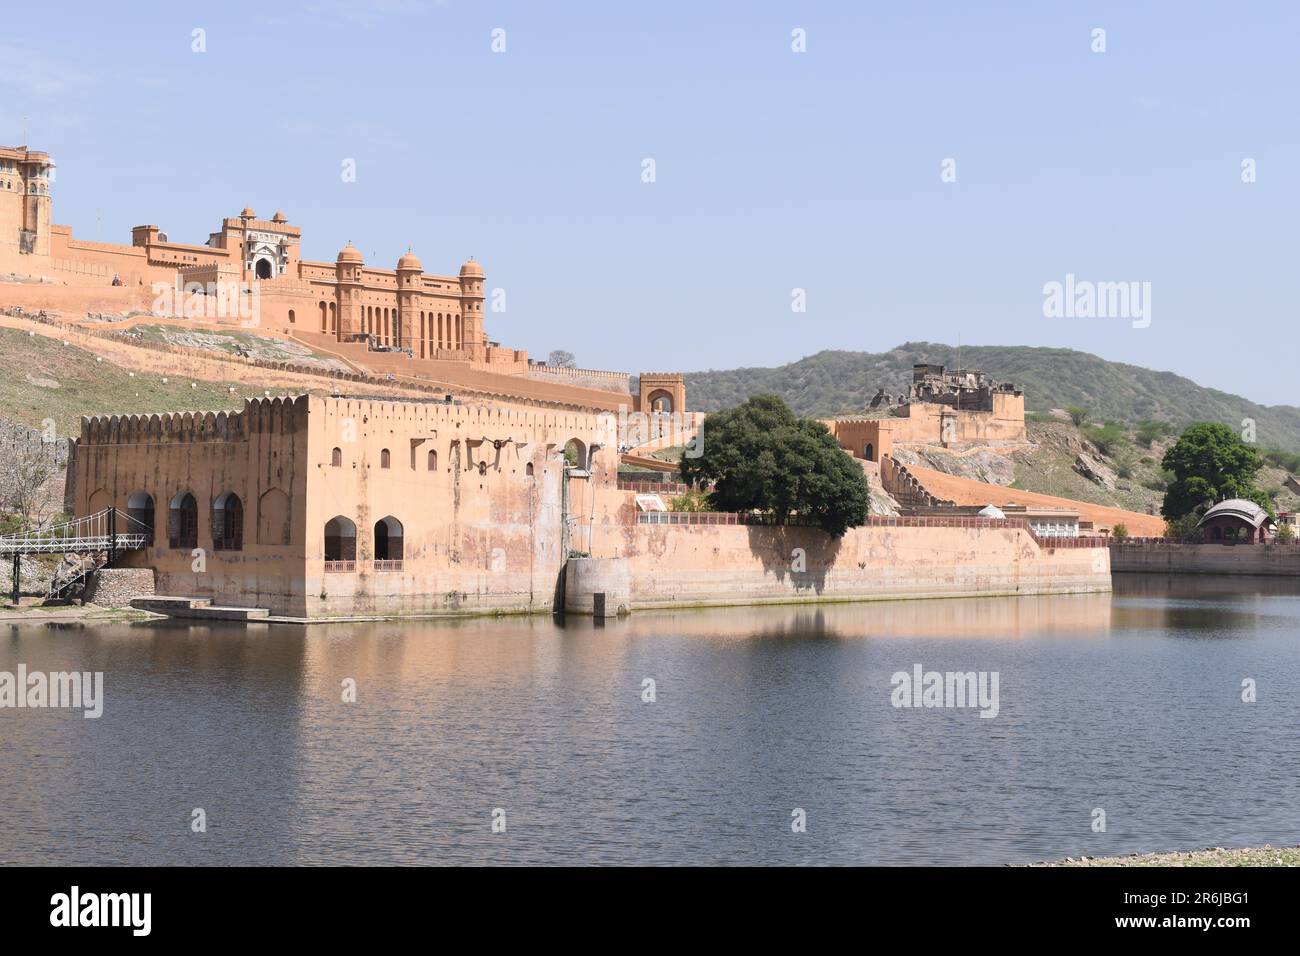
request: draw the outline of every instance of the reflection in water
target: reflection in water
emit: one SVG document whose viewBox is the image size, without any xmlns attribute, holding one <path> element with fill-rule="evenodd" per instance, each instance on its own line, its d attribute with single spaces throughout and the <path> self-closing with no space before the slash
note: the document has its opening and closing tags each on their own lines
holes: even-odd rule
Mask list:
<svg viewBox="0 0 1300 956">
<path fill-rule="evenodd" d="M 61 630 L 27 626 L 0 631 L 0 670 L 103 670 L 106 702 L 100 721 L 60 711 L 0 710 L 0 862 L 236 864 L 241 863 L 996 863 L 1157 849 L 1297 840 L 1300 787 L 1292 742 L 1298 714 L 1300 590 L 1288 581 L 1117 577 L 1115 595 L 773 607 L 644 613 L 599 627 L 588 619 L 519 618 L 313 627 L 122 625 Z M 1000 715 L 982 720 L 975 709 L 896 710 L 889 705 L 890 675 L 920 663 L 926 670 L 999 672 Z M 807 810 L 808 833 L 790 832 L 792 809 Z M 1260 686 L 1257 704 L 1239 700 L 1245 676 Z M 192 834 L 189 814 L 201 806 L 209 832 Z M 1106 809 L 1108 832 L 1090 832 L 1094 807 Z M 506 833 L 490 832 L 495 807 L 506 811 Z M 347 678 L 356 681 L 356 703 L 341 700 Z M 642 701 L 646 679 L 654 680 L 655 702 Z"/>
</svg>

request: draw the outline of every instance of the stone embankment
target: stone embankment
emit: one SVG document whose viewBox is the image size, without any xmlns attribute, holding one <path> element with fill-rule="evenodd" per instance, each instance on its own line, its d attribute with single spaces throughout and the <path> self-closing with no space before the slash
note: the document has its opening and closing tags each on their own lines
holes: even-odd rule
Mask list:
<svg viewBox="0 0 1300 956">
<path fill-rule="evenodd" d="M 1211 543 L 1192 543 L 1158 538 L 1130 539 L 1111 541 L 1110 548 L 1112 570 L 1118 573 L 1249 575 L 1300 577 L 1300 543 L 1233 544 Z"/>
</svg>

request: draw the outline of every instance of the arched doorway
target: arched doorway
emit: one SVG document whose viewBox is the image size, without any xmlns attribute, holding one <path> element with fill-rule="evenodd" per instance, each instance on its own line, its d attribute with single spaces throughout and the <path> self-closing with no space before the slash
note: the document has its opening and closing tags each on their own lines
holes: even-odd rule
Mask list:
<svg viewBox="0 0 1300 956">
<path fill-rule="evenodd" d="M 565 463 L 570 466 L 581 469 L 585 469 L 587 465 L 586 458 L 586 448 L 583 442 L 576 438 L 572 438 L 566 444 L 564 452 Z"/>
<path fill-rule="evenodd" d="M 128 515 L 134 522 L 138 522 L 146 529 L 146 546 L 152 546 L 154 542 L 155 522 L 155 502 L 152 496 L 140 490 L 133 493 L 128 500 Z M 134 531 L 139 530 L 133 524 L 129 530 Z"/>
<path fill-rule="evenodd" d="M 273 272 L 273 267 L 271 261 L 265 258 L 259 258 L 255 264 L 256 279 L 263 280 L 272 278 Z"/>
<path fill-rule="evenodd" d="M 324 558 L 326 571 L 355 571 L 356 541 L 356 525 L 345 516 L 337 516 L 326 522 L 324 529 Z"/>
<path fill-rule="evenodd" d="M 649 395 L 649 409 L 652 413 L 663 414 L 671 414 L 674 410 L 673 397 L 668 391 L 662 390 L 656 390 Z"/>
<path fill-rule="evenodd" d="M 374 547 L 375 567 L 377 571 L 392 570 L 401 570 L 403 557 L 403 527 L 400 521 L 391 515 L 377 521 L 374 527 Z"/>
<path fill-rule="evenodd" d="M 866 461 L 875 461 L 873 443 L 866 443 L 864 447 L 864 452 L 863 456 Z"/>
</svg>

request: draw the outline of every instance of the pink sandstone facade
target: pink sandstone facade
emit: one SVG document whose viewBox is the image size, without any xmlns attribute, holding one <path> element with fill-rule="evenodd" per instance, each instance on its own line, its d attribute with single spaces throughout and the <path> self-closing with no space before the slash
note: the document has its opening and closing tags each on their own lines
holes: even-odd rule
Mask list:
<svg viewBox="0 0 1300 956">
<path fill-rule="evenodd" d="M 84 418 L 74 457 L 77 515 L 91 515 L 113 506 L 150 533 L 147 546 L 122 558 L 127 567 L 151 573 L 156 591 L 306 620 L 409 615 L 585 610 L 649 606 L 1101 590 L 1110 587 L 1104 547 L 1045 547 L 1029 530 L 988 524 L 864 527 L 836 540 L 810 529 L 649 525 L 617 480 L 619 463 L 664 465 L 636 452 L 678 443 L 701 424 L 687 409 L 683 377 L 676 373 L 643 373 L 635 397 L 626 374 L 546 367 L 489 340 L 484 327 L 485 277 L 472 258 L 453 275 L 430 274 L 410 251 L 389 270 L 368 265 L 350 242 L 329 263 L 301 258 L 302 233 L 280 211 L 265 220 L 248 208 L 224 220 L 202 245 L 175 242 L 155 225 L 136 226 L 129 245 L 86 242 L 50 219 L 52 162 L 45 152 L 0 148 L 0 273 L 16 276 L 4 289 L 23 304 L 70 313 L 111 311 L 117 327 L 143 320 L 207 327 L 236 325 L 307 344 L 381 383 L 442 391 L 438 399 L 325 395 L 249 400 L 237 411 Z M 1023 400 L 1019 392 L 941 369 L 927 372 L 906 417 L 830 423 L 844 448 L 877 461 L 897 442 L 1023 441 Z M 233 314 L 188 311 L 223 289 L 233 289 Z M 943 404 L 949 380 L 981 400 L 979 407 Z M 809 570 L 791 574 L 785 566 L 794 547 L 806 552 Z M 159 308 L 159 290 L 175 294 L 171 306 Z"/>
<path fill-rule="evenodd" d="M 26 275 L 48 275 L 73 285 L 99 283 L 122 289 L 121 299 L 143 304 L 157 299 L 157 285 L 180 291 L 226 286 L 244 291 L 256 285 L 259 300 L 258 327 L 271 331 L 316 333 L 341 342 L 371 342 L 380 346 L 409 349 L 416 358 L 464 359 L 477 364 L 527 369 L 527 354 L 489 343 L 483 324 L 484 272 L 471 257 L 455 275 L 426 274 L 418 257 L 408 251 L 391 270 L 367 265 L 359 251 L 349 242 L 331 263 L 301 259 L 301 232 L 281 211 L 263 220 L 250 207 L 224 220 L 202 245 L 175 242 L 156 225 L 134 226 L 130 246 L 75 239 L 71 227 L 51 223 L 50 171 L 54 168 L 47 154 L 20 147 L 0 149 L 0 253 L 0 270 Z"/>
<path fill-rule="evenodd" d="M 618 489 L 616 435 L 611 416 L 510 407 L 472 407 L 442 402 L 311 396 L 247 401 L 240 412 L 85 418 L 75 455 L 78 515 L 116 507 L 150 530 L 151 543 L 123 560 L 127 566 L 153 569 L 158 594 L 208 598 L 221 605 L 264 608 L 277 615 L 305 619 L 554 610 L 592 611 L 597 591 L 608 599 L 607 610 L 665 605 L 1063 592 L 1108 588 L 1109 570 L 1105 547 L 1044 545 L 1025 529 L 968 519 L 958 526 L 867 526 L 835 540 L 813 529 L 647 525 L 630 492 Z M 791 573 L 790 554 L 796 546 L 806 552 L 807 571 Z"/>
<path fill-rule="evenodd" d="M 310 618 L 550 609 L 568 552 L 589 539 L 589 523 L 607 518 L 596 507 L 597 496 L 616 489 L 617 452 L 607 444 L 608 423 L 594 415 L 519 408 L 482 408 L 431 402 L 313 397 L 248 400 L 241 412 L 85 418 L 76 456 L 77 514 L 86 516 L 113 505 L 152 529 L 152 545 L 123 559 L 125 565 L 154 568 L 157 593 L 211 598 L 226 605 L 267 608 L 279 615 Z"/>
<path fill-rule="evenodd" d="M 426 273 L 420 258 L 408 250 L 391 269 L 368 264 L 350 241 L 331 262 L 303 259 L 301 231 L 279 210 L 266 220 L 249 208 L 224 219 L 203 244 L 178 243 L 155 224 L 133 227 L 130 246 L 76 239 L 70 226 L 51 223 L 53 162 L 47 153 L 23 147 L 0 147 L 0 273 L 40 281 L 10 286 L 8 303 L 66 313 L 108 312 L 180 319 L 199 327 L 240 326 L 266 336 L 288 338 L 370 373 L 419 380 L 499 396 L 593 409 L 649 411 L 652 402 L 662 411 L 685 412 L 685 389 L 679 373 L 646 373 L 647 388 L 632 396 L 627 373 L 558 369 L 529 361 L 527 351 L 503 347 L 490 340 L 484 325 L 485 274 L 472 256 L 453 274 Z"/>
</svg>

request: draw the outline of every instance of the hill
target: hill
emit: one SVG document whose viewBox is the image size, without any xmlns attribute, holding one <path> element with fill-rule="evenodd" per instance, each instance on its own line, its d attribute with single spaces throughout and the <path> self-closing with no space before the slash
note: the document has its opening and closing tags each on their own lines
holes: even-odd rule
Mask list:
<svg viewBox="0 0 1300 956">
<path fill-rule="evenodd" d="M 1258 444 L 1300 451 L 1300 408 L 1289 406 L 1263 406 L 1242 397 L 1199 385 L 1184 376 L 1111 361 L 1076 350 L 1017 346 L 965 346 L 960 349 L 960 366 L 985 370 L 999 380 L 1012 382 L 1024 389 L 1027 409 L 1041 411 L 1078 405 L 1089 410 L 1093 421 L 1136 422 L 1147 419 L 1167 420 L 1179 429 L 1195 421 L 1217 421 L 1241 429 L 1243 418 L 1255 419 Z M 712 411 L 738 404 L 754 393 L 773 392 L 783 397 L 799 415 L 823 417 L 863 412 L 879 387 L 893 394 L 907 391 L 913 364 L 924 362 L 958 366 L 958 350 L 950 345 L 908 342 L 886 353 L 823 351 L 783 366 L 688 373 L 685 378 L 690 409 Z"/>
</svg>

